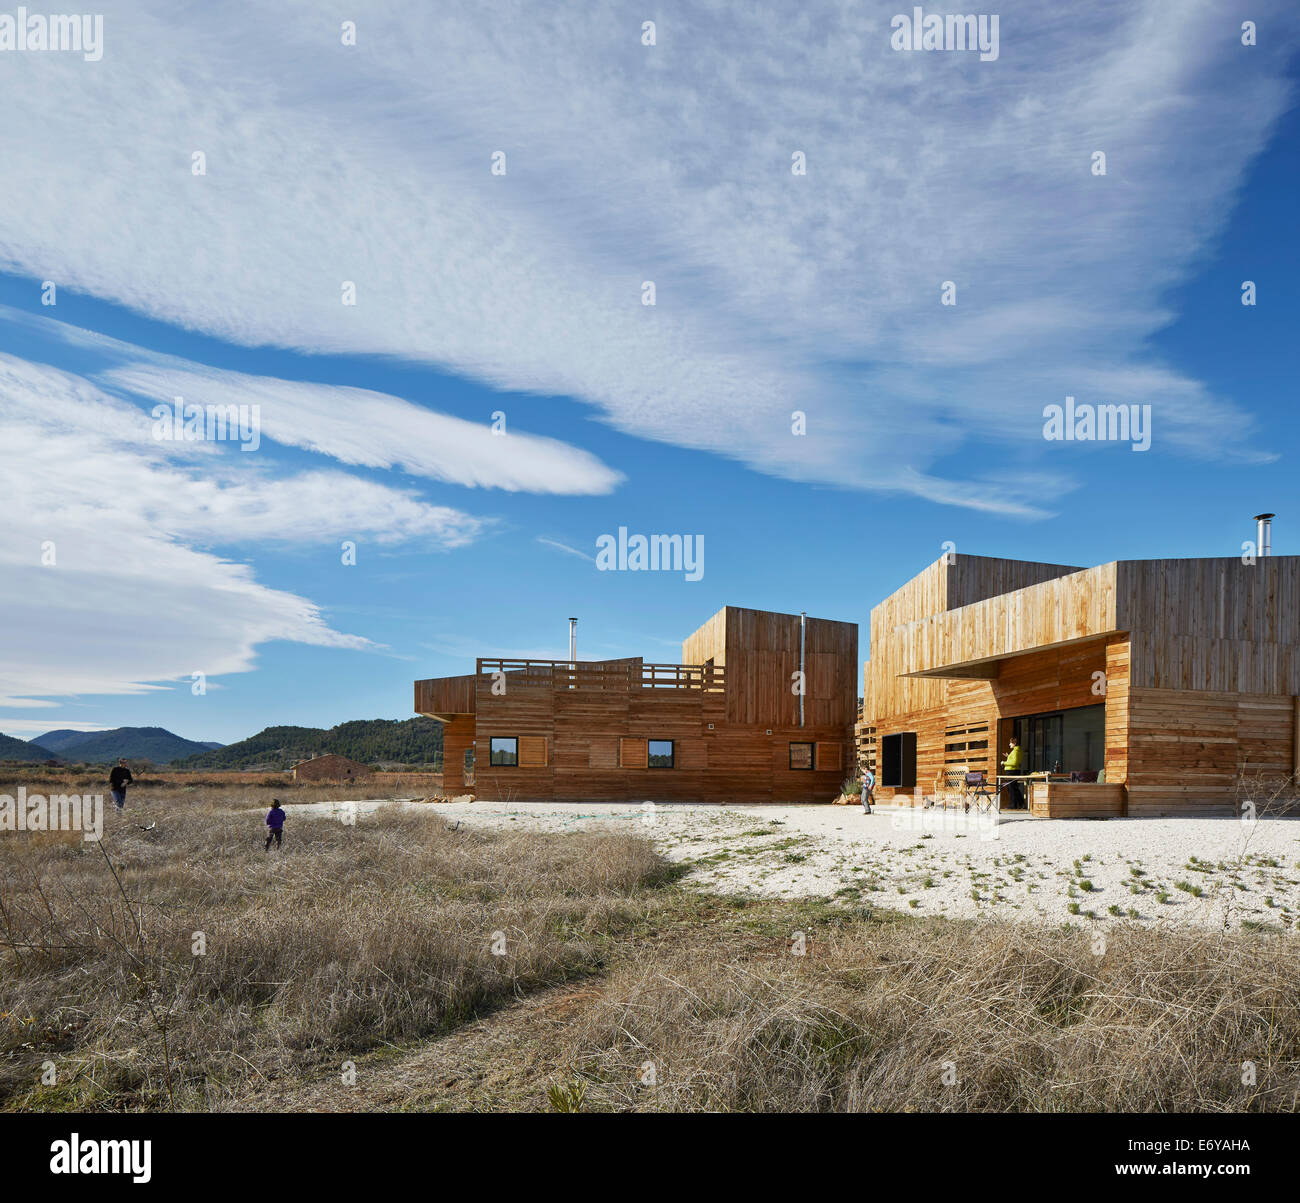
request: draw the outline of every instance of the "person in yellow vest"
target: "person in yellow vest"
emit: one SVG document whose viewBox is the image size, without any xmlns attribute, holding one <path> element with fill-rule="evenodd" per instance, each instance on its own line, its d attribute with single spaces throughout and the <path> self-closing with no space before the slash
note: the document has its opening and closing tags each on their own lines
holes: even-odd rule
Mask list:
<svg viewBox="0 0 1300 1203">
<path fill-rule="evenodd" d="M 1025 762 L 1023 750 L 1013 736 L 1009 741 L 1009 747 L 1002 768 L 1002 775 L 1007 776 L 1018 776 L 1023 774 Z M 1023 805 L 1023 786 L 1018 782 L 1012 782 L 1003 787 L 1009 791 L 1012 806 L 1019 807 Z"/>
</svg>

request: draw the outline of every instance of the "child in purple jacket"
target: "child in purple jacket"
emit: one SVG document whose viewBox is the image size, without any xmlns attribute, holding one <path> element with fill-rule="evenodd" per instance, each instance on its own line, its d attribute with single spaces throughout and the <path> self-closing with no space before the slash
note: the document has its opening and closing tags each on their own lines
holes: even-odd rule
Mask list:
<svg viewBox="0 0 1300 1203">
<path fill-rule="evenodd" d="M 273 798 L 271 807 L 264 822 L 269 829 L 264 850 L 269 851 L 273 839 L 278 849 L 282 848 L 282 830 L 285 818 L 285 813 L 279 800 Z"/>
</svg>

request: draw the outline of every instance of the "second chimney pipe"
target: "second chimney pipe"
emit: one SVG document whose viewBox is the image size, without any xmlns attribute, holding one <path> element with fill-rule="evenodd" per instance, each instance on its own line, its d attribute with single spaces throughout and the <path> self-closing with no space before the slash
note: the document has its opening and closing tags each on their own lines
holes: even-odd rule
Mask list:
<svg viewBox="0 0 1300 1203">
<path fill-rule="evenodd" d="M 1271 556 L 1271 520 L 1276 516 L 1270 512 L 1254 516 L 1257 523 L 1257 555 L 1261 557 Z"/>
</svg>

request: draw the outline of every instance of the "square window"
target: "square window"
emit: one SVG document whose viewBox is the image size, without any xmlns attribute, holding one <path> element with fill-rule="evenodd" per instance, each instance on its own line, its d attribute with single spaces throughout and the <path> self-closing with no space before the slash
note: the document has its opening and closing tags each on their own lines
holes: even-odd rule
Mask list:
<svg viewBox="0 0 1300 1203">
<path fill-rule="evenodd" d="M 789 769 L 794 770 L 814 770 L 814 745 L 810 742 L 790 742 L 789 747 Z"/>
<path fill-rule="evenodd" d="M 518 766 L 518 739 L 514 737 L 490 737 L 490 765 L 496 767 Z"/>
<path fill-rule="evenodd" d="M 670 740 L 648 740 L 648 764 L 650 768 L 674 768 L 674 742 Z"/>
</svg>

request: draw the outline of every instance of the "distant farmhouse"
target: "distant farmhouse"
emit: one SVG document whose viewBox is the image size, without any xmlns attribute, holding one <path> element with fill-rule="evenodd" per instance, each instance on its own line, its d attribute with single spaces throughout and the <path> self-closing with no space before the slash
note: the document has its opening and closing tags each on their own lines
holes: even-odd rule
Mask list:
<svg viewBox="0 0 1300 1203">
<path fill-rule="evenodd" d="M 327 754 L 300 762 L 292 767 L 293 781 L 314 782 L 345 782 L 369 777 L 373 771 L 370 767 L 337 754 Z"/>
</svg>

